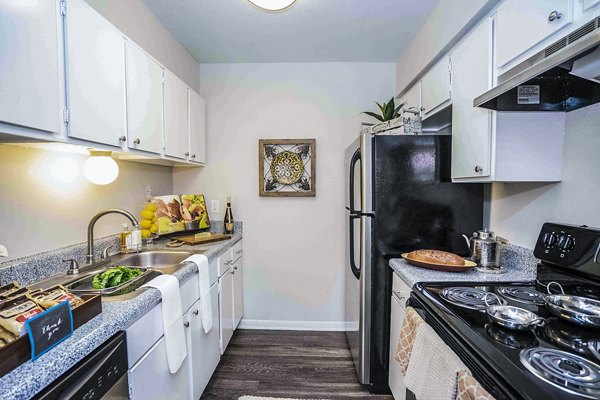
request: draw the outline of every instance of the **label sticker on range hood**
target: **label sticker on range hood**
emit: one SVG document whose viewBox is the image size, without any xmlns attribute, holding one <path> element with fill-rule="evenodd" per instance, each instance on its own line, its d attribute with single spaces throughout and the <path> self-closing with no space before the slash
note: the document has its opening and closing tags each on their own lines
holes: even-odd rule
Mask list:
<svg viewBox="0 0 600 400">
<path fill-rule="evenodd" d="M 524 104 L 540 104 L 540 85 L 519 85 L 517 92 L 517 102 L 519 105 Z"/>
</svg>

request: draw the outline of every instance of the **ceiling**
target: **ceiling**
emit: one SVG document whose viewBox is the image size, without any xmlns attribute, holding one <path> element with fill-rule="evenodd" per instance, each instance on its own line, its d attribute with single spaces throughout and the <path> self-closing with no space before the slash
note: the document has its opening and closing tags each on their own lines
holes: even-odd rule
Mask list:
<svg viewBox="0 0 600 400">
<path fill-rule="evenodd" d="M 299 0 L 287 10 L 280 12 L 270 12 L 262 11 L 245 0 L 144 0 L 144 2 L 163 23 L 200 63 L 339 62 L 395 62 L 408 45 L 439 0 Z"/>
</svg>

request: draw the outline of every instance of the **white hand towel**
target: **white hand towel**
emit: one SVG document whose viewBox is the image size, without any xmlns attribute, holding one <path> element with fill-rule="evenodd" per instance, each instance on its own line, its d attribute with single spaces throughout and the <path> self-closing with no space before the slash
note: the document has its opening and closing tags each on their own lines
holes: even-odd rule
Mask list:
<svg viewBox="0 0 600 400">
<path fill-rule="evenodd" d="M 173 374 L 177 372 L 181 366 L 187 355 L 186 341 L 183 323 L 182 312 L 182 306 L 178 279 L 171 275 L 160 275 L 141 287 L 150 287 L 158 289 L 161 293 L 162 299 L 162 313 L 163 325 L 168 364 L 170 372 Z"/>
<path fill-rule="evenodd" d="M 457 382 L 457 375 L 459 371 L 467 369 L 458 357 L 442 340 L 428 324 L 422 323 L 418 328 L 405 378 L 406 387 L 414 393 L 417 400 L 454 400 L 456 396 Z"/>
<path fill-rule="evenodd" d="M 212 329 L 213 323 L 210 289 L 209 266 L 208 260 L 206 256 L 202 254 L 195 254 L 182 261 L 185 262 L 192 262 L 197 266 L 199 273 L 198 275 L 199 283 L 201 310 L 201 318 L 204 332 L 207 333 Z"/>
</svg>

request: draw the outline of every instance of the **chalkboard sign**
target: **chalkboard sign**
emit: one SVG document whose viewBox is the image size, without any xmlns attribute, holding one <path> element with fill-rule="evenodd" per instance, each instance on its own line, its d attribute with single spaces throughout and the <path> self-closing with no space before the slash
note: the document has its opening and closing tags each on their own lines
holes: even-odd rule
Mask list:
<svg viewBox="0 0 600 400">
<path fill-rule="evenodd" d="M 31 346 L 31 358 L 34 360 L 72 335 L 73 331 L 73 317 L 71 308 L 69 302 L 65 301 L 26 321 L 25 325 L 29 338 Z"/>
</svg>

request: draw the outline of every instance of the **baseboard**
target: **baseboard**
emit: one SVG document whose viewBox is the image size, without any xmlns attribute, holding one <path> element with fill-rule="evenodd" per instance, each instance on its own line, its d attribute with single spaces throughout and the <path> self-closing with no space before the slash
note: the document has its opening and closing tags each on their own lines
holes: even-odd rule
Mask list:
<svg viewBox="0 0 600 400">
<path fill-rule="evenodd" d="M 344 331 L 348 329 L 349 323 L 341 321 L 285 321 L 263 320 L 254 320 L 242 319 L 237 329 L 260 330 L 295 330 L 318 331 Z"/>
</svg>

